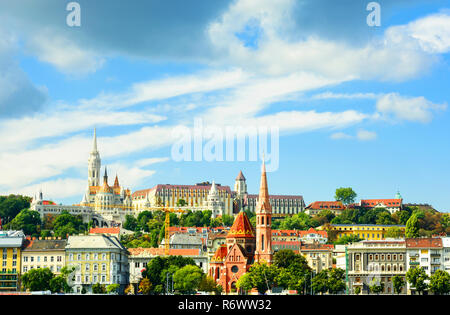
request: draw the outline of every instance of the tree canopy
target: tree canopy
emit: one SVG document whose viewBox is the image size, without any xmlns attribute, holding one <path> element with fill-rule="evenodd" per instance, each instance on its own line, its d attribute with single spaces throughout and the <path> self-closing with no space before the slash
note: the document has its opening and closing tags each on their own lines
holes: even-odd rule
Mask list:
<svg viewBox="0 0 450 315">
<path fill-rule="evenodd" d="M 348 205 L 346 204 L 354 203 L 357 196 L 357 195 L 353 190 L 353 189 L 349 187 L 348 188 L 340 187 L 342 188 L 337 188 L 335 194 L 335 200 L 337 201 L 341 201 L 342 203 Z"/>
</svg>

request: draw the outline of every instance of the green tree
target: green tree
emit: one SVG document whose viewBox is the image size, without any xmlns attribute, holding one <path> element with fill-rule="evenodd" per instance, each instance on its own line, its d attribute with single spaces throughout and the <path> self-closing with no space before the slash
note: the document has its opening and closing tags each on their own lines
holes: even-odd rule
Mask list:
<svg viewBox="0 0 450 315">
<path fill-rule="evenodd" d="M 125 217 L 125 221 L 123 225 L 123 228 L 131 231 L 136 231 L 138 224 L 137 220 L 134 216 L 130 215 L 126 215 Z"/>
<path fill-rule="evenodd" d="M 24 196 L 20 195 L 10 195 L 8 196 L 0 196 L 0 217 L 2 220 L 2 224 L 6 224 L 10 222 L 19 214 L 21 210 L 30 208 L 31 197 Z"/>
<path fill-rule="evenodd" d="M 428 278 L 428 276 L 422 267 L 415 267 L 417 268 L 412 268 L 407 271 L 406 276 L 407 281 L 411 284 L 412 287 L 416 289 L 417 292 L 422 293 L 426 290 L 428 286 L 426 282 L 425 282 Z"/>
<path fill-rule="evenodd" d="M 404 210 L 400 210 L 400 211 L 395 212 L 392 216 L 396 223 L 400 225 L 406 225 L 407 222 L 411 215 L 409 211 Z"/>
<path fill-rule="evenodd" d="M 277 267 L 273 265 L 268 265 L 265 263 L 261 263 L 257 262 L 252 265 L 249 271 L 251 275 L 251 280 L 254 288 L 256 288 L 260 294 L 264 294 L 267 290 L 271 290 L 275 283 L 275 279 L 279 271 Z"/>
<path fill-rule="evenodd" d="M 409 219 L 406 224 L 406 229 L 405 234 L 407 238 L 415 238 L 419 237 L 419 228 L 420 228 L 417 215 L 415 214 L 413 214 Z"/>
<path fill-rule="evenodd" d="M 176 204 L 178 207 L 182 207 L 187 205 L 186 201 L 183 199 L 179 199 Z"/>
<path fill-rule="evenodd" d="M 180 256 L 171 256 L 165 257 L 157 256 L 150 261 L 147 265 L 145 269 L 142 273 L 143 278 L 148 278 L 152 284 L 152 288 L 151 289 L 153 293 L 158 294 L 165 292 L 166 279 L 167 273 L 174 274 L 178 270 L 183 267 L 187 265 L 195 265 L 195 261 L 191 258 Z"/>
<path fill-rule="evenodd" d="M 362 241 L 364 239 L 362 239 L 356 234 L 352 234 L 348 235 L 344 235 L 334 242 L 335 245 L 345 245 L 356 242 Z"/>
<path fill-rule="evenodd" d="M 194 265 L 187 265 L 176 271 L 173 276 L 174 284 L 174 288 L 180 292 L 186 294 L 195 292 L 198 288 L 202 280 L 203 276 L 203 272 L 198 266 Z"/>
<path fill-rule="evenodd" d="M 345 270 L 339 268 L 328 269 L 328 282 L 327 284 L 328 288 L 328 292 L 331 294 L 337 294 L 342 291 L 345 290 L 346 286 L 345 281 Z"/>
<path fill-rule="evenodd" d="M 328 290 L 328 270 L 324 269 L 317 274 L 316 274 L 312 280 L 311 286 L 314 293 L 320 293 L 322 294 L 327 292 Z"/>
<path fill-rule="evenodd" d="M 105 285 L 99 284 L 101 283 L 97 283 L 92 286 L 92 293 L 97 294 L 105 294 L 106 292 L 106 290 Z"/>
<path fill-rule="evenodd" d="M 238 280 L 236 284 L 236 287 L 244 293 L 249 291 L 253 288 L 253 284 L 251 274 L 249 273 L 245 273 L 245 274 L 241 276 Z"/>
<path fill-rule="evenodd" d="M 431 291 L 435 294 L 439 295 L 444 294 L 448 294 L 450 291 L 450 277 L 449 273 L 443 270 L 436 270 L 436 271 L 430 278 L 430 282 L 429 287 Z"/>
<path fill-rule="evenodd" d="M 76 216 L 72 215 L 66 211 L 62 211 L 61 214 L 56 217 L 54 221 L 54 236 L 64 238 L 68 235 L 72 235 L 81 233 L 86 231 L 87 226 L 83 222 L 81 216 Z"/>
<path fill-rule="evenodd" d="M 361 289 L 358 285 L 354 290 L 354 292 L 357 296 L 358 295 L 361 293 Z"/>
<path fill-rule="evenodd" d="M 335 196 L 335 200 L 337 201 L 341 201 L 342 203 L 347 205 L 351 203 L 354 203 L 357 196 L 357 194 L 356 194 L 351 187 L 345 188 L 341 187 L 341 188 L 336 189 Z"/>
<path fill-rule="evenodd" d="M 370 292 L 377 294 L 383 292 L 384 288 L 384 283 L 382 282 L 378 279 L 375 278 L 368 284 Z"/>
<path fill-rule="evenodd" d="M 111 284 L 106 287 L 106 292 L 109 294 L 114 294 L 118 293 L 120 288 L 120 284 Z"/>
<path fill-rule="evenodd" d="M 28 209 L 23 209 L 7 226 L 11 229 L 18 230 L 22 230 L 27 235 L 33 235 L 37 236 L 40 232 L 40 228 L 41 222 L 40 215 L 37 211 L 33 211 Z"/>
<path fill-rule="evenodd" d="M 152 284 L 148 278 L 144 278 L 140 281 L 139 286 L 139 292 L 143 294 L 144 295 L 149 295 L 152 289 Z"/>
<path fill-rule="evenodd" d="M 302 255 L 296 254 L 291 250 L 287 249 L 278 251 L 274 256 L 274 264 L 278 269 L 278 273 L 275 279 L 277 285 L 287 289 L 301 291 L 308 290 L 309 286 L 310 286 L 311 270 L 307 263 L 306 259 Z"/>
<path fill-rule="evenodd" d="M 404 286 L 405 286 L 405 282 L 403 277 L 399 275 L 397 275 L 392 278 L 392 279 L 394 290 L 395 293 L 399 294 L 401 293 Z"/>
<path fill-rule="evenodd" d="M 207 292 L 217 292 L 217 290 L 218 290 L 216 281 L 212 278 L 208 276 L 204 275 L 198 287 L 199 292 L 200 291 Z"/>
<path fill-rule="evenodd" d="M 49 268 L 41 268 L 37 269 L 32 269 L 27 272 L 23 274 L 21 279 L 23 288 L 28 291 L 43 291 L 50 290 L 50 282 L 54 276 L 52 272 L 51 272 Z"/>
<path fill-rule="evenodd" d="M 386 238 L 399 238 L 404 237 L 404 233 L 402 229 L 399 227 L 393 226 L 395 227 L 390 227 L 386 230 L 385 237 Z"/>
</svg>

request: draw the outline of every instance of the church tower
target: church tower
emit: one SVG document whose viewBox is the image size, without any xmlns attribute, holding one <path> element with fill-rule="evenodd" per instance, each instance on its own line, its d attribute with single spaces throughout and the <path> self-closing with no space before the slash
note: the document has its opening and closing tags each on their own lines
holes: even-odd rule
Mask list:
<svg viewBox="0 0 450 315">
<path fill-rule="evenodd" d="M 99 186 L 100 180 L 99 182 L 100 175 L 101 161 L 99 153 L 97 149 L 97 144 L 96 129 L 94 129 L 93 147 L 88 161 L 88 186 Z"/>
<path fill-rule="evenodd" d="M 234 191 L 236 192 L 237 196 L 243 197 L 246 193 L 247 195 L 247 190 L 246 179 L 243 174 L 241 170 L 235 180 Z"/>
<path fill-rule="evenodd" d="M 258 202 L 256 209 L 256 241 L 255 262 L 266 262 L 267 264 L 271 264 L 273 255 L 271 237 L 272 239 L 271 231 L 272 209 L 269 200 L 269 195 L 268 190 L 266 173 L 265 164 L 264 159 L 262 165 L 262 170 L 260 188 Z"/>
</svg>

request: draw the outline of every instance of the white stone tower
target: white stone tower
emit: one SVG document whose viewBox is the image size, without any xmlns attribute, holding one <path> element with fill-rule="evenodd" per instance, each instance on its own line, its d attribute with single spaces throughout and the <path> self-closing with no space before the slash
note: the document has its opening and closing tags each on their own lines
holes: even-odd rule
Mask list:
<svg viewBox="0 0 450 315">
<path fill-rule="evenodd" d="M 88 185 L 91 186 L 99 186 L 100 181 L 99 179 L 100 177 L 101 161 L 99 153 L 97 149 L 96 129 L 94 129 L 93 146 L 88 162 Z"/>
<path fill-rule="evenodd" d="M 247 194 L 247 189 L 246 180 L 241 170 L 235 180 L 234 190 L 236 193 L 237 197 L 242 197 Z"/>
<path fill-rule="evenodd" d="M 223 214 L 224 207 L 224 203 L 220 201 L 220 196 L 217 190 L 217 188 L 215 183 L 213 180 L 211 188 L 207 197 L 207 202 L 208 210 L 212 210 L 212 218 L 215 218 Z"/>
</svg>

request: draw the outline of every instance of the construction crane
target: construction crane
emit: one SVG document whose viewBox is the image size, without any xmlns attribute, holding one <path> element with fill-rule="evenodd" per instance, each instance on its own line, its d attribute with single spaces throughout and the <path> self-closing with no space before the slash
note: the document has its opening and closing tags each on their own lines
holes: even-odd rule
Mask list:
<svg viewBox="0 0 450 315">
<path fill-rule="evenodd" d="M 140 211 L 161 211 L 165 213 L 165 222 L 164 220 L 165 228 L 165 236 L 164 253 L 165 257 L 169 255 L 170 243 L 170 213 L 184 213 L 187 211 L 182 209 L 167 208 L 162 206 L 160 207 L 147 207 L 139 208 L 139 212 Z M 122 205 L 101 205 L 100 207 L 104 208 L 123 209 L 131 209 L 138 210 L 135 207 Z M 95 208 L 96 204 L 84 204 L 83 206 Z"/>
</svg>

